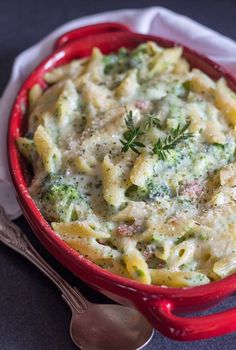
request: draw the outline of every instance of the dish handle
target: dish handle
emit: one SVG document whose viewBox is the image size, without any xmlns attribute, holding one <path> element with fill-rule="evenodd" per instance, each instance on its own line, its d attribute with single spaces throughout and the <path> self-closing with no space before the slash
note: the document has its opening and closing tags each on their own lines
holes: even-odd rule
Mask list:
<svg viewBox="0 0 236 350">
<path fill-rule="evenodd" d="M 87 36 L 95 35 L 99 34 L 110 33 L 118 32 L 131 31 L 131 29 L 127 26 L 123 24 L 119 23 L 111 22 L 103 22 L 105 23 L 100 23 L 92 25 L 90 25 L 75 29 L 71 31 L 65 33 L 57 39 L 54 45 L 54 49 L 56 50 L 62 47 L 70 42 L 77 40 L 82 39 Z"/>
<path fill-rule="evenodd" d="M 191 341 L 205 339 L 217 336 L 219 336 L 236 331 L 236 308 L 206 316 L 192 317 L 186 317 L 178 316 L 173 313 L 174 309 L 174 304 L 168 300 L 145 300 L 143 304 L 142 311 L 154 327 L 164 335 L 175 340 L 186 341 Z"/>
</svg>

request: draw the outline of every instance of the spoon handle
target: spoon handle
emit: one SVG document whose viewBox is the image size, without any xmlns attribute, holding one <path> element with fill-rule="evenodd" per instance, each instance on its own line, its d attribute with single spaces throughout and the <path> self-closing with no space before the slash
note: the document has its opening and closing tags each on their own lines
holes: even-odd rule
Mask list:
<svg viewBox="0 0 236 350">
<path fill-rule="evenodd" d="M 68 304 L 72 310 L 75 310 L 80 313 L 87 311 L 87 302 L 77 289 L 73 288 L 42 258 L 32 245 L 22 230 L 8 219 L 3 208 L 0 205 L 0 240 L 7 246 L 11 248 L 23 256 L 30 261 L 54 283 L 59 289 L 62 293 L 62 297 Z"/>
</svg>

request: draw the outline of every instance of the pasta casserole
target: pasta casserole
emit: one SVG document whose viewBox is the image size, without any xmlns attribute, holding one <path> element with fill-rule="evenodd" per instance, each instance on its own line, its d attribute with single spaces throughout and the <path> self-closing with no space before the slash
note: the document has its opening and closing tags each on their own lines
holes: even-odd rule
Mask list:
<svg viewBox="0 0 236 350">
<path fill-rule="evenodd" d="M 28 132 L 17 140 L 19 150 L 32 167 L 33 177 L 29 190 L 40 211 L 61 239 L 85 257 L 107 270 L 145 284 L 154 284 L 172 287 L 185 287 L 204 284 L 226 277 L 236 271 L 236 165 L 235 161 L 236 111 L 236 95 L 227 85 L 223 77 L 216 82 L 199 69 L 192 68 L 183 56 L 181 47 L 163 48 L 152 42 L 146 42 L 131 50 L 120 48 L 118 52 L 105 55 L 96 47 L 89 57 L 78 59 L 47 72 L 44 77 L 48 87 L 44 90 L 36 83 L 29 92 L 28 121 Z"/>
</svg>

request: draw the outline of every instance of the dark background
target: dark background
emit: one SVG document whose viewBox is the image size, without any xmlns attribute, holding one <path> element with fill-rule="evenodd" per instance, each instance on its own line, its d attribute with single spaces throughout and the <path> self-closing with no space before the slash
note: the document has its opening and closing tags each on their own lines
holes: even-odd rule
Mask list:
<svg viewBox="0 0 236 350">
<path fill-rule="evenodd" d="M 92 0 L 81 1 L 77 0 L 22 0 L 0 0 L 0 95 L 8 80 L 13 62 L 17 54 L 35 43 L 58 26 L 71 19 L 108 10 L 126 8 L 140 8 L 150 6 L 162 6 L 188 16 L 203 24 L 216 30 L 236 40 L 236 0 L 200 0 L 196 1 L 182 0 L 153 1 L 149 0 L 114 0 L 110 1 L 104 0 L 100 1 Z M 0 244 L 0 350 L 72 350 L 77 348 L 70 341 L 69 331 L 70 311 L 62 300 L 58 291 L 40 272 L 17 254 Z M 206 341 L 190 343 L 182 343 L 169 340 L 156 333 L 150 344 L 145 349 L 150 350 L 231 350 L 236 350 L 236 333 Z M 92 301 L 105 303 L 106 299 L 86 286 L 58 264 L 41 246 L 33 235 L 23 217 L 16 221 L 25 231 L 33 243 L 42 254 L 69 282 L 80 287 L 81 291 Z M 218 311 L 232 307 L 235 303 L 232 296 L 222 305 L 212 311 Z"/>
</svg>

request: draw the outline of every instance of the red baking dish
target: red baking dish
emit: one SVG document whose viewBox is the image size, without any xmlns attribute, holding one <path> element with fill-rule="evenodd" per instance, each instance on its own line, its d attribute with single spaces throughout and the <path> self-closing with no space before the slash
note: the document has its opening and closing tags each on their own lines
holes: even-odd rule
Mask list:
<svg viewBox="0 0 236 350">
<path fill-rule="evenodd" d="M 171 47 L 177 44 L 159 37 L 134 33 L 121 24 L 111 23 L 103 23 L 77 29 L 64 35 L 56 41 L 55 51 L 40 64 L 31 74 L 22 86 L 16 97 L 10 117 L 8 135 L 8 150 L 10 171 L 20 205 L 25 216 L 40 240 L 51 253 L 65 266 L 77 276 L 90 285 L 116 301 L 132 306 L 140 310 L 155 328 L 168 337 L 179 340 L 197 340 L 222 335 L 236 330 L 236 308 L 207 316 L 189 317 L 182 316 L 188 312 L 204 310 L 216 304 L 233 293 L 236 289 L 236 274 L 219 281 L 204 286 L 185 288 L 170 288 L 146 285 L 112 274 L 89 261 L 64 243 L 52 229 L 39 212 L 27 189 L 27 168 L 16 147 L 16 139 L 23 134 L 25 126 L 24 112 L 28 105 L 27 97 L 29 89 L 36 83 L 46 88 L 43 78 L 44 73 L 73 59 L 90 55 L 93 46 L 98 46 L 105 55 L 122 47 L 133 48 L 139 44 L 148 40 L 152 40 L 164 47 Z M 187 48 L 184 48 L 184 55 L 189 61 L 191 65 L 202 70 L 216 80 L 223 75 L 231 88 L 236 92 L 236 79 L 216 64 L 207 58 Z"/>
</svg>

